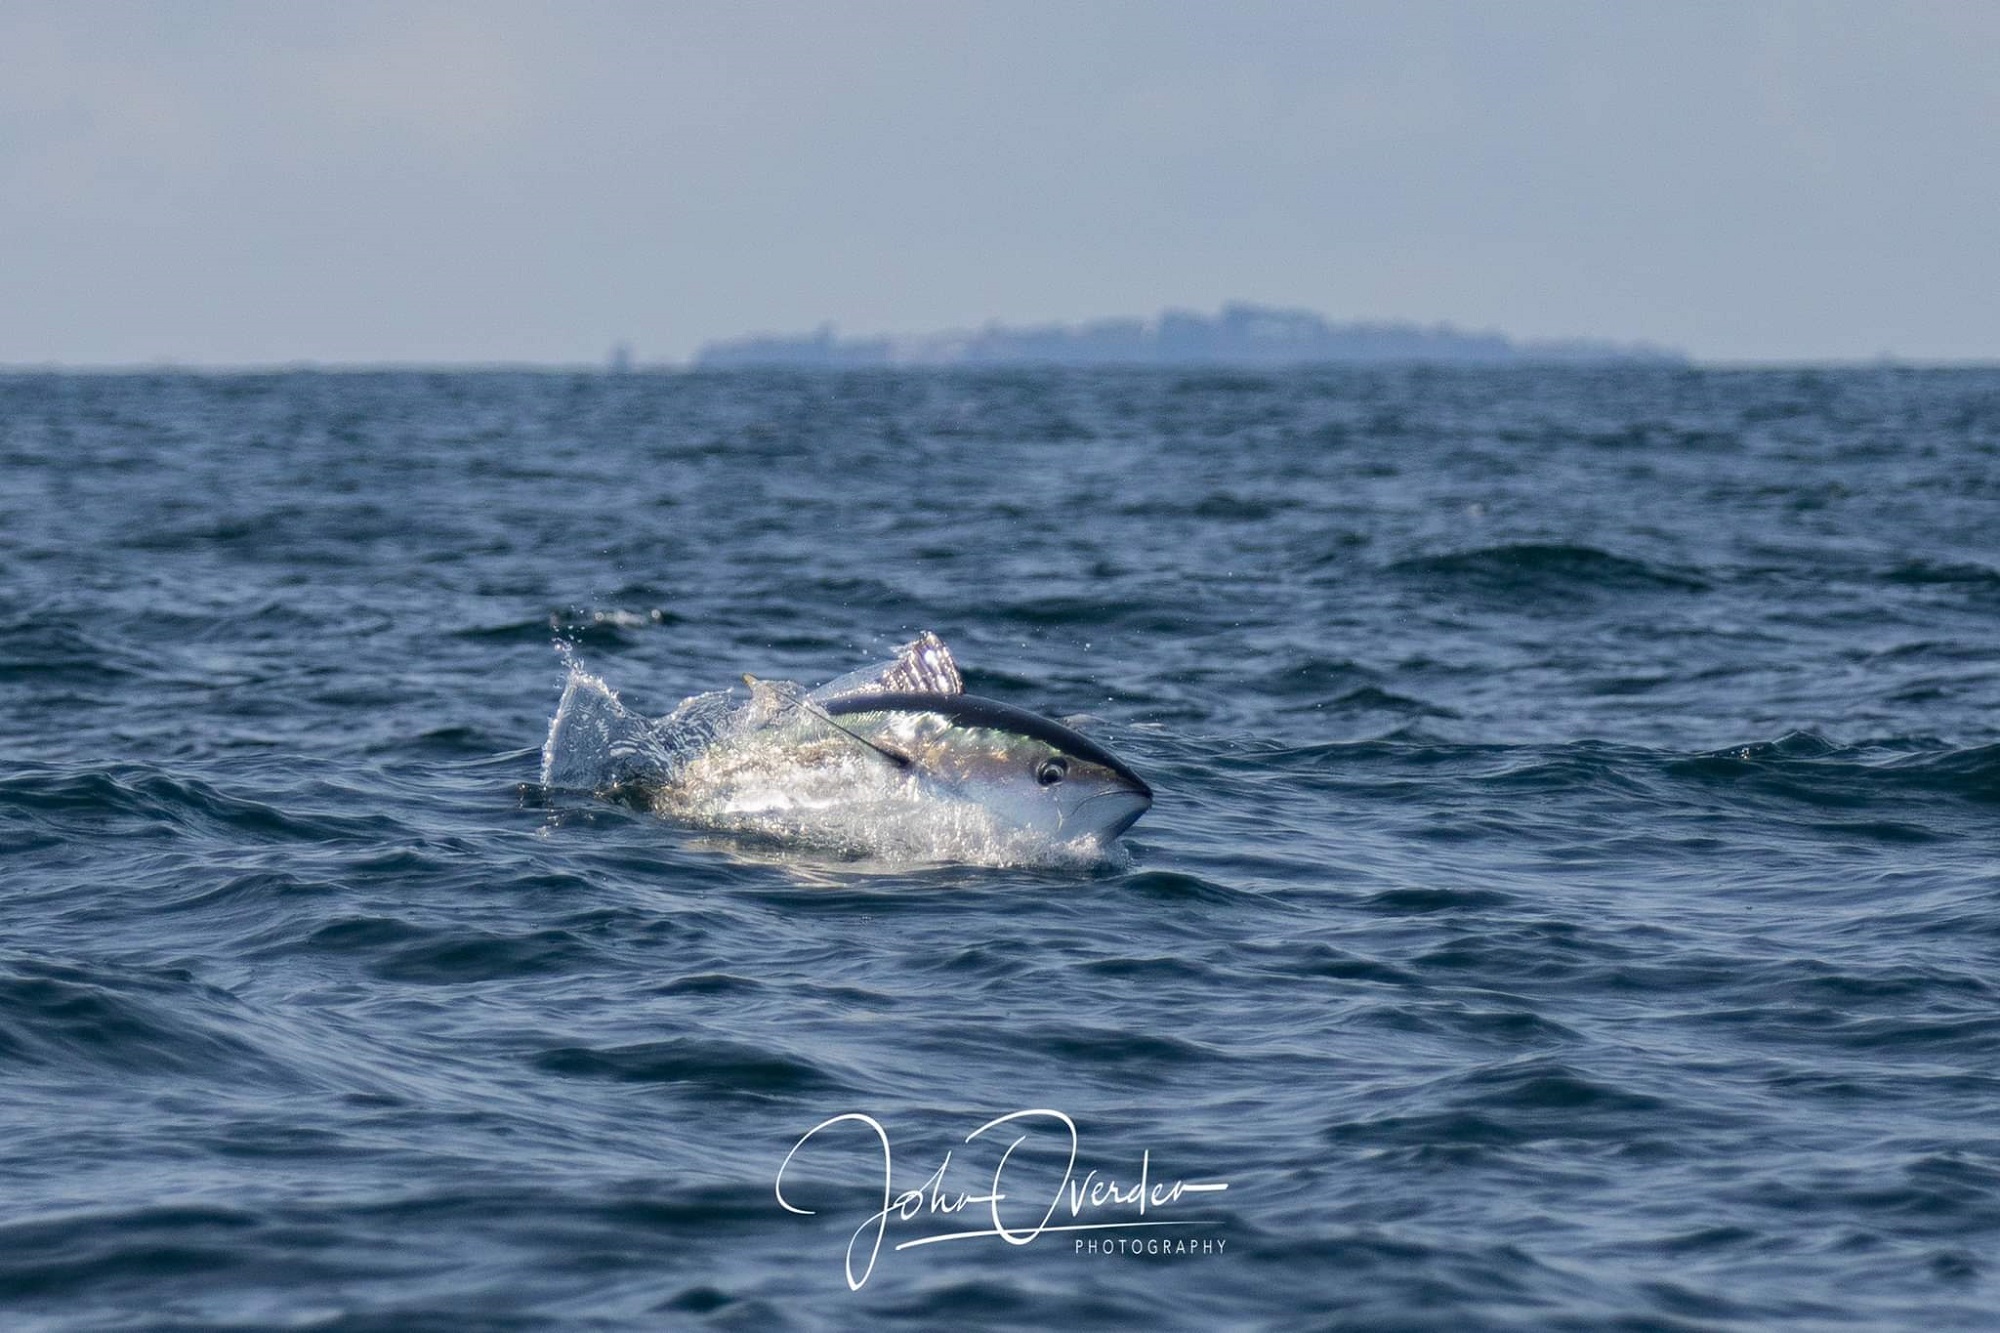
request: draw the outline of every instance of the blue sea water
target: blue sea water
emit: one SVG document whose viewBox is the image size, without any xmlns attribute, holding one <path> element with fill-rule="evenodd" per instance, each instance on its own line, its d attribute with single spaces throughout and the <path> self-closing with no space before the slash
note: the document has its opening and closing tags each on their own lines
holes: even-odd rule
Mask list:
<svg viewBox="0 0 2000 1333">
<path fill-rule="evenodd" d="M 18 374 L 0 378 L 0 1314 L 7 1328 L 1295 1327 L 1593 1329 L 2000 1328 L 2000 372 L 1574 368 L 1172 372 Z M 648 714 L 748 673 L 816 683 L 930 627 L 953 645 L 972 691 L 1086 723 L 1159 793 L 1120 857 L 1086 869 L 856 864 L 679 829 L 624 805 L 537 787 L 538 752 L 565 676 L 556 640 Z M 895 1247 L 991 1221 L 1017 1233 Z M 868 1266 L 886 1173 L 896 1209 Z"/>
</svg>

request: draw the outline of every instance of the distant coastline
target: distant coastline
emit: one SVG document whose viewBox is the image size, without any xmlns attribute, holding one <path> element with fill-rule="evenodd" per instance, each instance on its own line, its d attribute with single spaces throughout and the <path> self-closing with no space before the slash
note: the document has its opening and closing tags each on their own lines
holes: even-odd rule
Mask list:
<svg viewBox="0 0 2000 1333">
<path fill-rule="evenodd" d="M 1447 325 L 1374 322 L 1336 323 L 1315 312 L 1231 302 L 1214 315 L 1171 309 L 1152 319 L 1111 319 L 1076 325 L 1009 327 L 995 324 L 976 331 L 943 332 L 904 338 L 841 338 L 830 323 L 809 334 L 751 336 L 708 343 L 697 352 L 693 364 L 700 368 L 798 367 L 834 369 L 909 366 L 976 366 L 1245 365 L 1432 363 L 1464 365 L 1618 363 L 1687 364 L 1683 352 L 1646 344 L 1584 339 L 1518 341 L 1496 332 L 1464 332 Z"/>
</svg>

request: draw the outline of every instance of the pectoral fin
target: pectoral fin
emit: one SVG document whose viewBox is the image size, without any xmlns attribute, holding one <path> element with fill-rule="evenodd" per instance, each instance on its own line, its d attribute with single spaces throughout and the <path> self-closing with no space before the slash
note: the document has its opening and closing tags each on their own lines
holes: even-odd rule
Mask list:
<svg viewBox="0 0 2000 1333">
<path fill-rule="evenodd" d="M 841 735 L 890 762 L 899 770 L 907 771 L 914 767 L 914 760 L 909 756 L 871 740 L 846 726 L 809 699 L 799 700 L 800 706 Z"/>
</svg>

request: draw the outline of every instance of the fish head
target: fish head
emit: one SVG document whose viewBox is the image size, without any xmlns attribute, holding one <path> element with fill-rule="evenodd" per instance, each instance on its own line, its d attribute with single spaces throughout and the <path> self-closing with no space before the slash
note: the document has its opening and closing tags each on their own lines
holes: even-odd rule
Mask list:
<svg viewBox="0 0 2000 1333">
<path fill-rule="evenodd" d="M 1102 846 L 1117 838 L 1151 807 L 1153 793 L 1143 779 L 1103 746 L 1061 723 L 1003 703 L 970 695 L 881 692 L 838 699 L 826 705 L 828 720 L 953 796 L 979 805 L 1005 826 L 1059 842 L 1091 841 Z"/>
</svg>

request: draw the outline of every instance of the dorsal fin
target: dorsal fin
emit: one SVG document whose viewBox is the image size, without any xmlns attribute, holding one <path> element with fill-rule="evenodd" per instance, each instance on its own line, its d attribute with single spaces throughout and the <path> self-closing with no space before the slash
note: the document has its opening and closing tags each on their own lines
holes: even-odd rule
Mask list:
<svg viewBox="0 0 2000 1333">
<path fill-rule="evenodd" d="M 912 641 L 898 648 L 893 661 L 849 673 L 815 689 L 806 697 L 813 702 L 822 704 L 851 695 L 882 692 L 954 695 L 963 693 L 963 680 L 949 650 L 937 635 L 927 630 Z"/>
<path fill-rule="evenodd" d="M 741 678 L 750 691 L 750 701 L 745 717 L 751 725 L 761 725 L 784 713 L 797 704 L 800 698 L 799 687 L 791 682 L 772 682 L 744 673 Z"/>
</svg>

